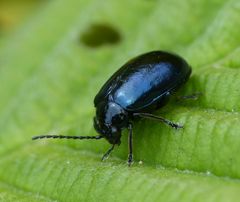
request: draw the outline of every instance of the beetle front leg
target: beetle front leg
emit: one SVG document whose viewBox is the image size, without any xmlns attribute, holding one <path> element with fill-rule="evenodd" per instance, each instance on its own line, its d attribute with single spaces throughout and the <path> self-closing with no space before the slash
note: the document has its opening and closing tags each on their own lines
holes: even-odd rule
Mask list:
<svg viewBox="0 0 240 202">
<path fill-rule="evenodd" d="M 146 118 L 154 120 L 160 121 L 176 129 L 183 128 L 183 126 L 173 122 L 169 120 L 162 117 L 158 116 L 148 113 L 135 113 L 132 115 L 142 117 L 142 118 Z"/>
<path fill-rule="evenodd" d="M 103 161 L 108 158 L 108 157 L 113 150 L 115 145 L 113 144 L 111 148 L 103 155 L 102 160 Z"/>
<path fill-rule="evenodd" d="M 131 122 L 128 127 L 129 131 L 128 142 L 129 149 L 128 160 L 128 167 L 129 165 L 130 167 L 133 162 L 133 144 L 132 146 L 133 141 L 132 132 L 133 134 L 132 130 L 133 131 Z"/>
</svg>

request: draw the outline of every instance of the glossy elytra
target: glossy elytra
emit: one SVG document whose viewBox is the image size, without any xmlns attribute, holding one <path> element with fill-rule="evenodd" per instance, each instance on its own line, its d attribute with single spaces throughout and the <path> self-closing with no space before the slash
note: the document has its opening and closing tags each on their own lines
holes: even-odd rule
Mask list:
<svg viewBox="0 0 240 202">
<path fill-rule="evenodd" d="M 174 128 L 179 128 L 183 127 L 164 118 L 152 114 L 153 111 L 165 105 L 172 94 L 178 90 L 189 79 L 191 72 L 191 68 L 184 59 L 177 55 L 162 51 L 153 51 L 141 55 L 132 59 L 122 66 L 118 71 L 114 73 L 102 87 L 94 99 L 94 105 L 96 109 L 96 114 L 94 118 L 94 128 L 100 134 L 97 136 L 74 136 L 48 135 L 36 136 L 32 139 L 49 138 L 85 139 L 98 139 L 105 138 L 112 146 L 103 157 L 104 160 L 110 153 L 114 149 L 115 145 L 120 145 L 121 141 L 122 130 L 126 128 L 129 130 L 129 147 L 128 164 L 130 165 L 133 161 L 133 156 L 132 152 L 133 120 L 138 117 L 157 120 L 169 125 Z"/>
</svg>

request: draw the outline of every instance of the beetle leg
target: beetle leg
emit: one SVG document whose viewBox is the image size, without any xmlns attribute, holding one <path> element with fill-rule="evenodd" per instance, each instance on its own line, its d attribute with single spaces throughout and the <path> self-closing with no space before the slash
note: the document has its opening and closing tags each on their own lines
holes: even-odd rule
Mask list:
<svg viewBox="0 0 240 202">
<path fill-rule="evenodd" d="M 181 128 L 183 128 L 183 126 L 175 123 L 169 120 L 162 117 L 158 116 L 148 113 L 135 113 L 132 115 L 142 117 L 142 118 L 146 118 L 154 120 L 160 121 L 176 129 Z"/>
<path fill-rule="evenodd" d="M 132 132 L 133 134 L 132 130 L 133 131 L 131 122 L 128 127 L 129 131 L 128 142 L 129 149 L 128 162 L 128 166 L 130 166 L 133 162 L 133 144 L 132 146 L 133 141 Z"/>
<path fill-rule="evenodd" d="M 190 95 L 180 96 L 177 97 L 178 100 L 183 99 L 191 99 L 196 100 L 203 94 L 200 92 L 196 92 Z"/>
<path fill-rule="evenodd" d="M 113 144 L 111 148 L 103 155 L 102 160 L 102 161 L 108 158 L 109 154 L 111 153 L 114 148 L 115 145 Z"/>
</svg>

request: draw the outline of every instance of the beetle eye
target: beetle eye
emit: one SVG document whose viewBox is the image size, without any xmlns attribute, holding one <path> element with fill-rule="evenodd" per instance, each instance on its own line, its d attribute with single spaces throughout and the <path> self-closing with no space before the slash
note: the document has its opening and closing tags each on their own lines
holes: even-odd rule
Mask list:
<svg viewBox="0 0 240 202">
<path fill-rule="evenodd" d="M 103 125 L 100 124 L 99 120 L 95 117 L 94 118 L 94 127 L 96 131 L 100 134 L 105 134 L 106 132 L 105 126 L 104 128 Z"/>
</svg>

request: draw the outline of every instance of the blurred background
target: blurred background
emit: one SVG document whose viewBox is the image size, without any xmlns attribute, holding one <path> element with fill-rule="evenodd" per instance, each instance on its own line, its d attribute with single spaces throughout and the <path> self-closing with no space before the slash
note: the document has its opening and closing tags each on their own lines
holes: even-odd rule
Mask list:
<svg viewBox="0 0 240 202">
<path fill-rule="evenodd" d="M 20 0 L 22 1 L 14 0 L 6 1 L 8 0 L 2 0 L 0 3 L 0 14 L 1 34 L 6 34 L 6 35 L 12 32 L 18 26 L 22 23 L 29 17 L 33 14 L 34 10 L 38 8 L 44 1 L 36 0 Z"/>
</svg>

